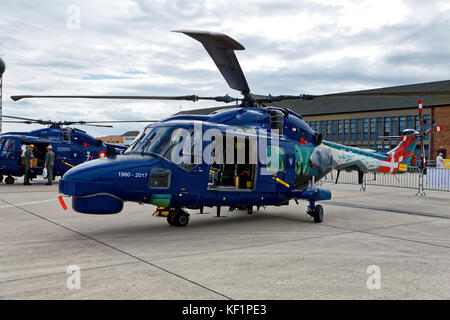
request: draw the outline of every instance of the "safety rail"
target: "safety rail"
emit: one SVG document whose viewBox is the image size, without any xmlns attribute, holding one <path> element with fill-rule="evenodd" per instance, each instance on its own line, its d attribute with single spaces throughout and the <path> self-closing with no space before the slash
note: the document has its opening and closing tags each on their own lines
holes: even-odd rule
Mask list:
<svg viewBox="0 0 450 320">
<path fill-rule="evenodd" d="M 328 174 L 318 182 L 329 183 L 336 183 L 336 178 L 338 184 L 357 184 L 361 185 L 361 191 L 365 191 L 366 187 L 372 185 L 379 186 L 403 188 L 415 189 L 418 190 L 417 195 L 425 195 L 423 190 L 446 191 L 450 192 L 450 169 L 444 168 L 427 168 L 423 169 L 416 167 L 409 167 L 407 172 L 395 174 L 373 172 L 367 173 L 363 175 L 357 171 L 341 171 L 338 178 L 338 171 L 334 170 Z"/>
</svg>

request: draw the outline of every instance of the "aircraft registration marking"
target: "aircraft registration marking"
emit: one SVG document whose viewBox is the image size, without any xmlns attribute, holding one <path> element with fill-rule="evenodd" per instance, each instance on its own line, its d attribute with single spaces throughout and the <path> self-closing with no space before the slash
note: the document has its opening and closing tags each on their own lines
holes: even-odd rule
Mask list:
<svg viewBox="0 0 450 320">
<path fill-rule="evenodd" d="M 134 173 L 127 171 L 120 171 L 119 173 L 118 171 L 118 176 L 124 178 L 147 178 L 148 174 L 149 173 L 143 172 L 138 172 Z"/>
</svg>

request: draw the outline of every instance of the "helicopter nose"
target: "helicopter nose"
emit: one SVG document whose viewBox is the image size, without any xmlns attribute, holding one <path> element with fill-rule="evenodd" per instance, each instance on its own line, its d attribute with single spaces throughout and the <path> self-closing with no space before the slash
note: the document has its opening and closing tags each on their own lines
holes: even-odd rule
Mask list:
<svg viewBox="0 0 450 320">
<path fill-rule="evenodd" d="M 96 214 L 111 214 L 120 212 L 123 207 L 123 199 L 132 200 L 135 198 L 139 200 L 140 192 L 147 190 L 149 171 L 153 164 L 160 160 L 151 158 L 138 158 L 132 159 L 128 156 L 119 156 L 114 159 L 110 159 L 106 158 L 90 161 L 75 167 L 66 172 L 60 181 L 59 186 L 59 192 L 66 195 L 72 196 L 72 208 L 76 211 L 81 213 Z"/>
</svg>

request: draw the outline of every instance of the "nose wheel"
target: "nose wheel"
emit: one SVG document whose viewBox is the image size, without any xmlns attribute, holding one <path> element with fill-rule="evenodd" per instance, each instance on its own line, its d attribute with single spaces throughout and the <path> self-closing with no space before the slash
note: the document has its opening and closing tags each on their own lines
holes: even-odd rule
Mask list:
<svg viewBox="0 0 450 320">
<path fill-rule="evenodd" d="M 178 210 L 170 211 L 167 217 L 167 222 L 168 220 L 169 225 L 179 227 L 186 227 L 190 219 L 190 215 L 185 210 L 181 209 L 176 209 Z"/>
<path fill-rule="evenodd" d="M 320 223 L 322 222 L 324 217 L 323 208 L 321 205 L 318 205 L 310 204 L 307 211 L 308 215 L 310 215 L 313 219 L 315 223 Z"/>
</svg>

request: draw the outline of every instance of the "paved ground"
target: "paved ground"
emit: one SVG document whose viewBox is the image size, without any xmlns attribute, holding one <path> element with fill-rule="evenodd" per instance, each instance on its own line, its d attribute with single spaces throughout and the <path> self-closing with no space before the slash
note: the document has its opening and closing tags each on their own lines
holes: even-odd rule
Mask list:
<svg viewBox="0 0 450 320">
<path fill-rule="evenodd" d="M 191 222 L 187 228 L 169 227 L 164 218 L 152 217 L 154 207 L 127 203 L 122 213 L 109 216 L 95 216 L 78 214 L 71 210 L 63 211 L 57 200 L 57 185 L 45 186 L 42 181 L 35 181 L 33 186 L 0 184 L 0 299 L 268 299 L 450 299 L 450 192 L 427 192 L 427 198 L 414 197 L 414 190 L 368 186 L 368 192 L 359 192 L 359 185 L 327 185 L 333 192 L 333 200 L 324 203 L 325 219 L 322 224 L 315 224 L 305 215 L 306 202 L 262 210 L 250 216 L 243 212 L 226 213 L 225 218 L 214 218 L 215 210 L 209 209 L 210 214 L 201 215 L 191 212 Z M 81 289 L 69 290 L 65 284 L 69 275 L 65 272 L 70 264 L 81 267 Z M 381 271 L 381 289 L 369 290 L 367 267 L 377 265 Z"/>
</svg>

